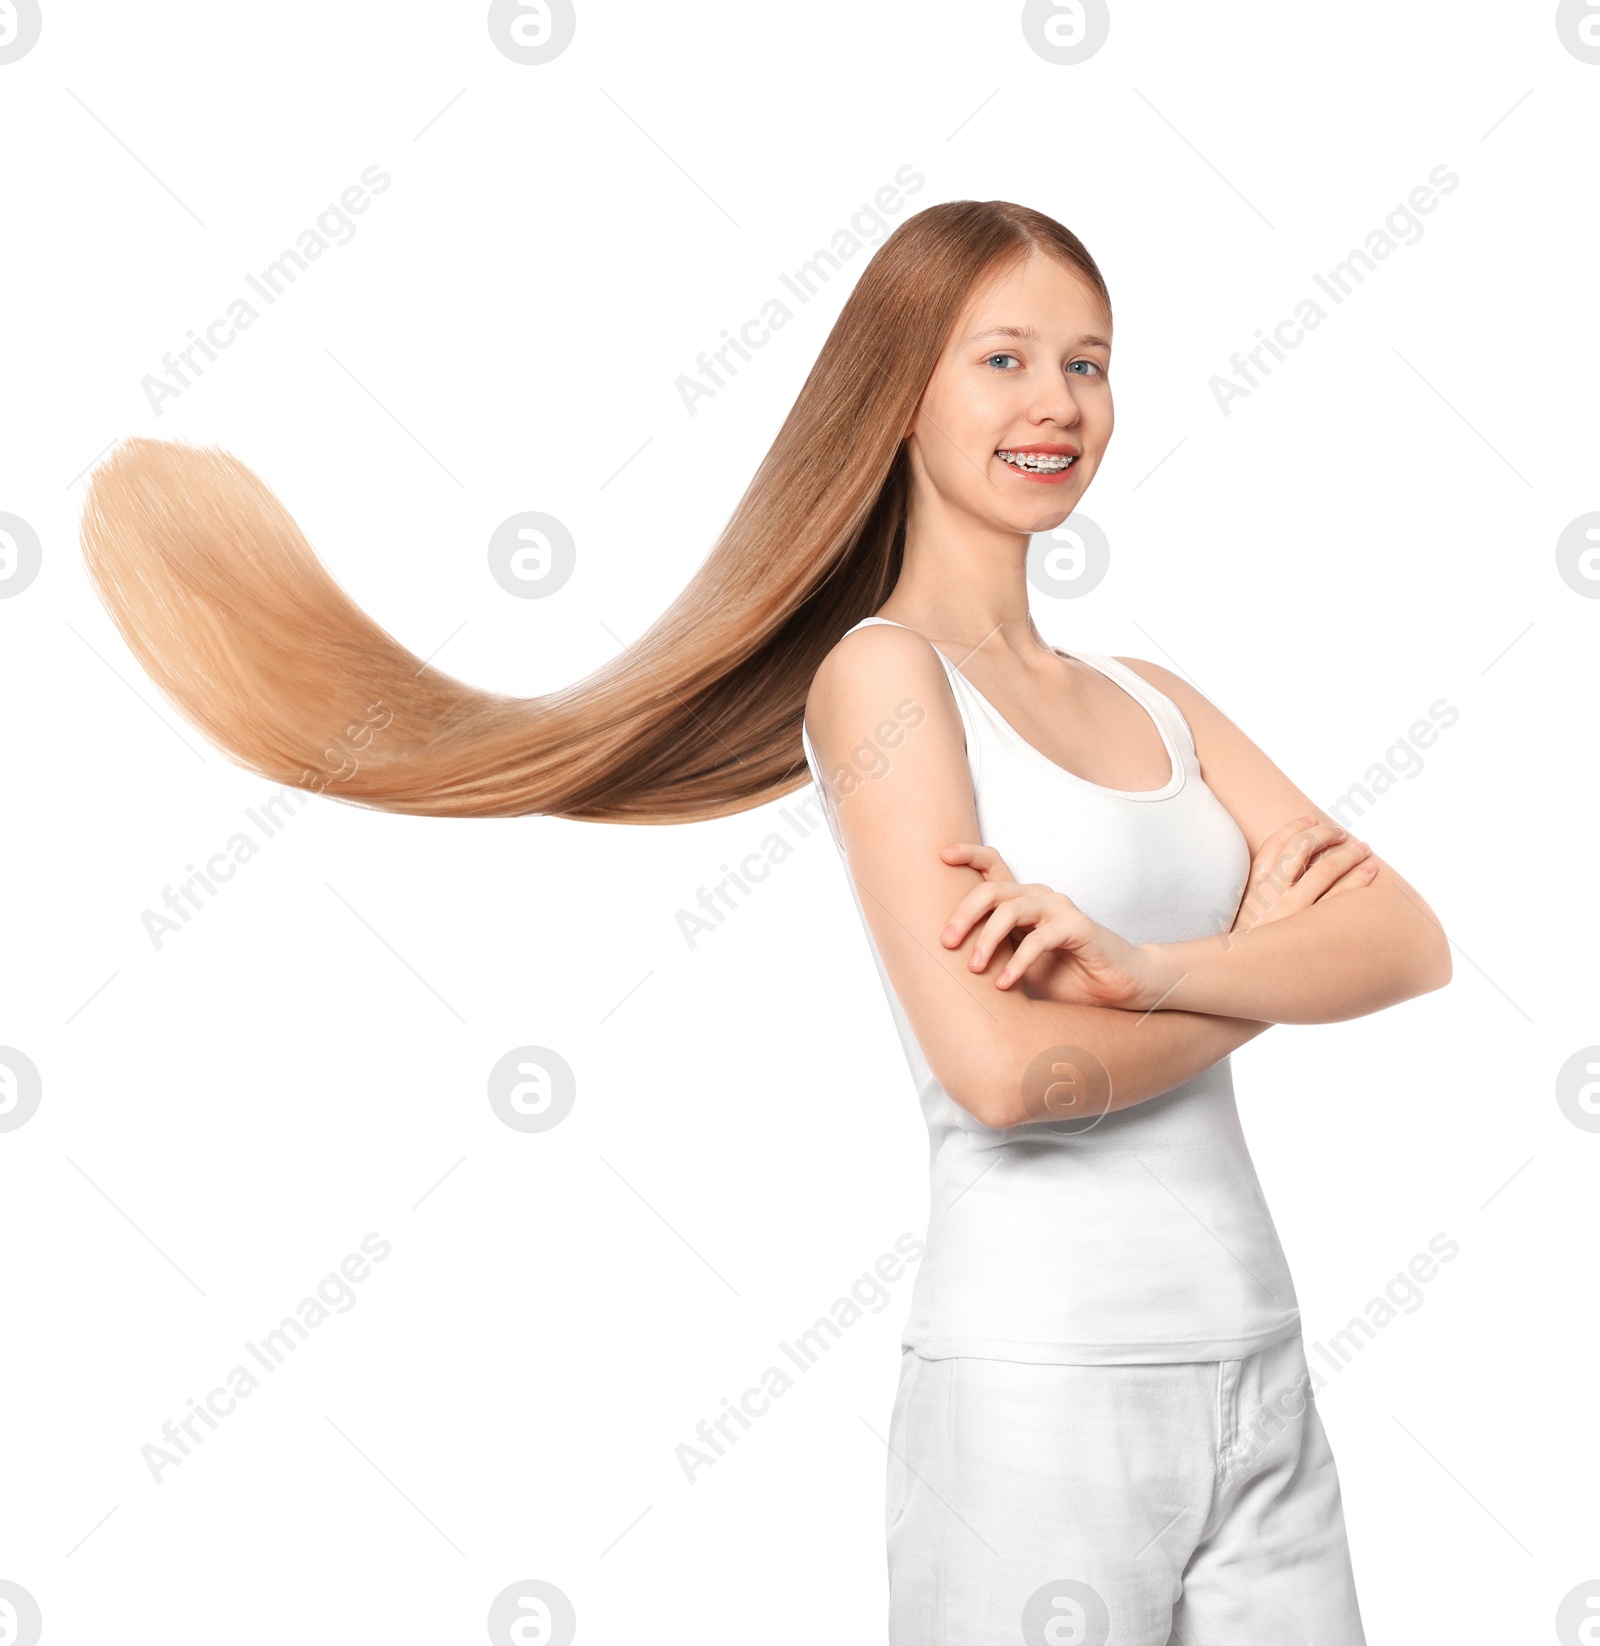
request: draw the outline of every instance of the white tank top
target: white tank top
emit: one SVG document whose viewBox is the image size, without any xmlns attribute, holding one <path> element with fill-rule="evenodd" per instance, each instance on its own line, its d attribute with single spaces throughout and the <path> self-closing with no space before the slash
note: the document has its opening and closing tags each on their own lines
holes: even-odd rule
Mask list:
<svg viewBox="0 0 1600 1646">
<path fill-rule="evenodd" d="M 973 1356 L 1042 1363 L 1095 1364 L 1234 1359 L 1290 1336 L 1301 1328 L 1294 1285 L 1241 1130 L 1227 1057 L 1161 1096 L 1094 1118 L 987 1128 L 947 1094 L 932 1074 L 882 962 L 846 862 L 846 878 L 884 987 L 930 1132 L 930 1229 L 901 1341 L 926 1357 Z M 1046 882 L 1129 942 L 1184 940 L 1229 929 L 1247 882 L 1251 854 L 1239 827 L 1202 779 L 1190 728 L 1174 702 L 1112 657 L 1060 651 L 1094 668 L 1128 691 L 1156 721 L 1172 772 L 1159 790 L 1108 789 L 1069 773 L 1025 741 L 947 658 L 941 657 L 962 721 L 982 843 L 996 848 L 1020 882 Z M 828 785 L 803 727 L 802 743 L 842 859 L 843 847 Z"/>
</svg>

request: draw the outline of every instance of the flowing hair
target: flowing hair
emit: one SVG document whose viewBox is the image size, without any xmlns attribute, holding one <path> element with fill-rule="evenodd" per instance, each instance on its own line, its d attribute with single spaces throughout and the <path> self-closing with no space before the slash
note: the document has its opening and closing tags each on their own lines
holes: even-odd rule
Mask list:
<svg viewBox="0 0 1600 1646">
<path fill-rule="evenodd" d="M 1106 283 L 1079 238 L 1046 215 L 1005 201 L 955 201 L 924 208 L 889 235 L 864 268 L 779 432 L 704 564 L 664 614 L 621 655 L 571 686 L 526 699 L 475 688 L 426 665 L 376 623 L 338 586 L 273 491 L 223 450 L 133 437 L 95 468 L 84 503 L 80 545 L 97 592 L 136 658 L 176 708 L 239 764 L 271 780 L 371 808 L 410 814 L 501 817 L 534 813 L 600 822 L 665 824 L 722 817 L 781 797 L 808 781 L 799 735 L 811 677 L 838 637 L 886 600 L 901 571 L 909 484 L 905 431 L 967 297 L 980 279 L 1040 250 L 1084 277 L 1110 312 Z"/>
</svg>

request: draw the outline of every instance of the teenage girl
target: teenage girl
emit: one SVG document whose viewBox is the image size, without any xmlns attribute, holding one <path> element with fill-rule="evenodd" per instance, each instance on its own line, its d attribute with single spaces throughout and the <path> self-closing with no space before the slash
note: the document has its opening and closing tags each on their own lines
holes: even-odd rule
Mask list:
<svg viewBox="0 0 1600 1646">
<path fill-rule="evenodd" d="M 707 563 L 668 612 L 612 666 L 550 697 L 517 700 L 477 690 L 425 666 L 343 595 L 270 490 L 226 453 L 134 439 L 94 474 L 82 538 L 91 574 L 130 646 L 172 700 L 240 763 L 277 780 L 393 811 L 667 822 L 726 815 L 818 781 L 931 1133 L 931 1225 L 907 1324 L 887 1458 L 890 1637 L 895 1646 L 1291 1646 L 1364 1646 L 1333 1459 L 1314 1404 L 1295 1291 L 1237 1121 L 1228 1054 L 1271 1024 L 1343 1021 L 1442 986 L 1451 976 L 1448 942 L 1417 891 L 1326 816 L 1199 692 L 1157 664 L 1047 647 L 1028 618 L 1028 542 L 1073 512 L 1112 435 L 1110 296 L 1086 248 L 1053 219 L 1002 201 L 929 207 L 895 230 L 865 268 L 790 414 Z"/>
</svg>

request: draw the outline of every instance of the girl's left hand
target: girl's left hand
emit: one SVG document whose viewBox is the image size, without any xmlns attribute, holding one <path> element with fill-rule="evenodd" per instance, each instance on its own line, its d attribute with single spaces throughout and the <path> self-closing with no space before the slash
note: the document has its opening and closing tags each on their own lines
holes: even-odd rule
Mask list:
<svg viewBox="0 0 1600 1646">
<path fill-rule="evenodd" d="M 1030 927 L 996 979 L 996 987 L 1007 988 L 1042 961 L 1054 961 L 1042 992 L 1057 1002 L 1141 1009 L 1148 1003 L 1155 984 L 1149 948 L 1133 945 L 1089 917 L 1066 896 L 1043 884 L 1017 884 L 996 850 L 980 844 L 960 843 L 941 849 L 942 860 L 951 865 L 969 865 L 984 875 L 984 881 L 960 901 L 941 937 L 946 947 L 957 947 L 978 920 L 989 913 L 968 961 L 973 971 L 984 971 L 999 944 L 1019 928 Z"/>
</svg>

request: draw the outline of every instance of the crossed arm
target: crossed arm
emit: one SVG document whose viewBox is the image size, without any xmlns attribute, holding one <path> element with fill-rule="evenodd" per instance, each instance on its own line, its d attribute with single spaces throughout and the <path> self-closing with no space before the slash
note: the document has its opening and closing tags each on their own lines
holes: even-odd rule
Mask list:
<svg viewBox="0 0 1600 1646">
<path fill-rule="evenodd" d="M 1224 942 L 1211 938 L 1161 945 L 1157 968 L 1165 1004 L 1206 1013 L 1232 1013 L 1277 1023 L 1326 1023 L 1364 1015 L 1448 984 L 1453 971 L 1449 943 L 1436 916 L 1412 885 L 1374 855 L 1376 871 L 1355 896 L 1326 897 L 1284 919 L 1256 925 Z M 1161 666 L 1135 659 L 1121 660 L 1178 704 L 1191 728 L 1205 781 L 1240 826 L 1252 853 L 1290 816 L 1308 815 L 1333 828 L 1333 820 L 1314 805 L 1244 733 L 1193 687 Z"/>
<path fill-rule="evenodd" d="M 940 940 L 952 910 L 984 883 L 976 868 L 946 861 L 940 849 L 979 837 L 961 725 L 940 661 L 927 641 L 905 629 L 876 624 L 846 636 L 819 668 L 807 708 L 807 727 L 830 793 L 852 877 L 890 981 L 940 1085 L 981 1123 L 997 1127 L 1127 1107 L 1179 1086 L 1275 1022 L 1326 1022 L 1361 1015 L 1443 985 L 1450 976 L 1449 943 L 1421 897 L 1384 862 L 1361 888 L 1225 937 L 1139 947 L 1140 993 L 1111 1006 L 1051 997 L 1042 989 L 994 987 L 1012 952 L 995 942 L 976 971 L 967 962 L 981 942 L 950 949 Z M 1190 723 L 1206 781 L 1243 831 L 1253 854 L 1290 817 L 1305 815 L 1332 822 L 1203 696 L 1157 665 L 1123 659 L 1177 703 Z M 910 727 L 883 759 L 884 727 Z"/>
</svg>

